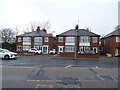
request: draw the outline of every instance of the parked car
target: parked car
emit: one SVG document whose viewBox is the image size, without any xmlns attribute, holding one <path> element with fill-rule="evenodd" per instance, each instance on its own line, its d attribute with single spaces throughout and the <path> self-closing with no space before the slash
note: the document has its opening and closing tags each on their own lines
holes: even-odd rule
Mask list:
<svg viewBox="0 0 120 90">
<path fill-rule="evenodd" d="M 18 56 L 17 53 L 12 52 L 6 49 L 4 49 L 0 48 L 0 58 L 7 59 L 5 60 L 12 59 L 17 59 Z"/>
<path fill-rule="evenodd" d="M 51 51 L 50 49 L 49 54 L 55 54 L 56 52 L 56 50 L 54 49 L 52 50 Z"/>
<path fill-rule="evenodd" d="M 37 50 L 36 48 L 32 48 L 27 52 L 32 52 L 36 54 L 42 54 L 42 50 Z"/>
</svg>

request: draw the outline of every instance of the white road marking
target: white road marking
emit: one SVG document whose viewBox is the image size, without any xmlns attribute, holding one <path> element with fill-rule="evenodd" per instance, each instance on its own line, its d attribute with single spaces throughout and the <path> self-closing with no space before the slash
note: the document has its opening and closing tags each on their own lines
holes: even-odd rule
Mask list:
<svg viewBox="0 0 120 90">
<path fill-rule="evenodd" d="M 50 81 L 57 81 L 61 82 L 61 80 L 26 80 L 29 82 L 36 82 L 45 81 L 49 82 Z"/>
<path fill-rule="evenodd" d="M 95 75 L 102 80 L 105 80 L 98 74 Z"/>
<path fill-rule="evenodd" d="M 118 82 L 118 80 L 111 76 L 110 75 L 111 78 L 117 82 Z"/>
<path fill-rule="evenodd" d="M 40 86 L 47 88 L 53 88 L 55 86 L 53 85 L 49 85 L 41 84 L 37 84 L 35 88 L 38 88 Z"/>
<path fill-rule="evenodd" d="M 35 66 L 33 66 L 31 67 L 36 68 L 41 66 L 43 65 L 39 65 Z"/>
<path fill-rule="evenodd" d="M 74 65 L 69 65 L 63 68 L 68 68 Z"/>
<path fill-rule="evenodd" d="M 17 66 L 1 66 L 4 68 L 35 68 L 33 67 L 29 67 Z"/>
<path fill-rule="evenodd" d="M 38 88 L 40 84 L 37 84 L 35 88 Z"/>
</svg>

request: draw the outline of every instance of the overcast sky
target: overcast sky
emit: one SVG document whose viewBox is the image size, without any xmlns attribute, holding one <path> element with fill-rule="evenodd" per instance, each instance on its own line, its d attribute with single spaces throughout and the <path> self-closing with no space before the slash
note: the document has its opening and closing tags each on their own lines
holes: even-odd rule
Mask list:
<svg viewBox="0 0 120 90">
<path fill-rule="evenodd" d="M 74 28 L 78 21 L 79 19 L 79 25 L 80 29 L 89 28 L 94 32 L 101 35 L 111 33 L 109 32 L 113 31 L 115 26 L 118 25 L 118 1 L 120 0 L 0 0 L 0 29 L 3 28 L 15 28 L 17 24 L 17 26 L 21 31 L 33 21 L 39 22 L 44 21 L 50 21 L 52 25 L 52 26 L 51 30 L 55 30 L 56 33 L 54 34 L 59 34 L 67 30 Z"/>
</svg>

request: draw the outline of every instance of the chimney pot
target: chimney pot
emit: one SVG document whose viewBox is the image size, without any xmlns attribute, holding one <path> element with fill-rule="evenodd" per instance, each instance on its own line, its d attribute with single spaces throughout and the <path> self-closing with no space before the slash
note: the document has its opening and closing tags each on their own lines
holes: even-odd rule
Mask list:
<svg viewBox="0 0 120 90">
<path fill-rule="evenodd" d="M 42 30 L 45 32 L 47 32 L 45 28 Z"/>
<path fill-rule="evenodd" d="M 75 29 L 79 29 L 79 27 L 80 26 L 76 25 Z"/>
<path fill-rule="evenodd" d="M 40 31 L 40 26 L 38 26 L 37 29 L 37 31 Z"/>
</svg>

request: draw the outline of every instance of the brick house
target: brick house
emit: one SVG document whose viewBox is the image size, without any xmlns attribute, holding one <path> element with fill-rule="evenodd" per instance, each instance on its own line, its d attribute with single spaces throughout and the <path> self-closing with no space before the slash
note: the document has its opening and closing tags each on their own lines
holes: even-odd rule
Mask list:
<svg viewBox="0 0 120 90">
<path fill-rule="evenodd" d="M 43 55 L 44 54 L 48 54 L 50 52 L 48 51 L 54 49 L 54 38 L 51 34 L 47 34 L 46 30 L 45 29 L 41 30 L 40 29 L 39 25 L 36 30 L 36 31 L 29 32 L 21 35 L 16 36 L 16 49 L 17 51 L 15 52 L 19 53 L 23 53 L 21 54 L 26 53 L 27 53 L 30 48 L 36 48 L 40 50 L 42 50 Z"/>
<path fill-rule="evenodd" d="M 120 56 L 120 29 L 119 29 L 117 30 L 116 30 L 101 38 L 101 52 L 105 55 L 108 53 L 112 54 L 113 58 L 115 56 Z"/>
<path fill-rule="evenodd" d="M 79 29 L 78 24 L 75 29 L 71 29 L 65 32 L 58 35 L 56 35 L 57 39 L 57 52 L 60 56 L 73 57 L 74 57 L 75 54 L 76 56 L 76 57 L 80 57 L 85 58 L 83 57 L 88 58 L 86 57 L 91 58 L 98 58 L 99 56 L 99 39 L 100 35 L 94 33 L 88 30 L 83 29 Z M 76 54 L 75 53 L 76 50 Z"/>
</svg>

